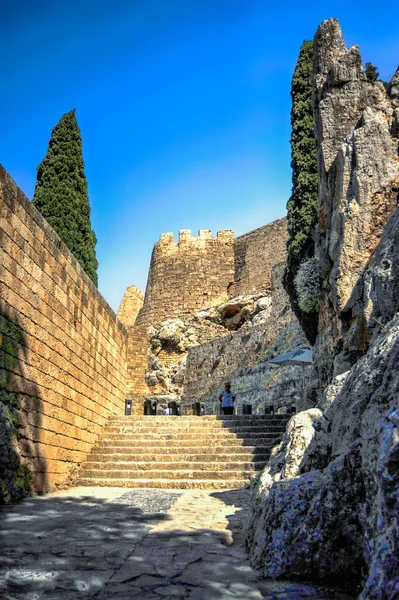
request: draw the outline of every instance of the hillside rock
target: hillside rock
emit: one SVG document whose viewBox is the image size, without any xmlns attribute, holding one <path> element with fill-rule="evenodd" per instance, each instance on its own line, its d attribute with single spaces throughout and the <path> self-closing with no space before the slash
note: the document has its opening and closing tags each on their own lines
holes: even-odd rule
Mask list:
<svg viewBox="0 0 399 600">
<path fill-rule="evenodd" d="M 383 599 L 395 600 L 399 590 L 399 526 L 397 517 L 399 506 L 399 314 L 377 336 L 370 350 L 351 370 L 340 393 L 324 414 L 316 409 L 292 417 L 285 437 L 254 487 L 252 509 L 248 530 L 248 543 L 252 564 L 260 568 L 265 576 L 278 577 L 324 578 L 339 577 L 342 582 L 364 584 L 360 600 Z"/>
<path fill-rule="evenodd" d="M 239 295 L 215 306 L 206 307 L 199 311 L 192 317 L 184 319 L 168 319 L 147 329 L 150 343 L 149 367 L 145 379 L 153 394 L 165 395 L 166 392 L 178 398 L 182 393 L 182 387 L 184 383 L 186 359 L 188 351 L 192 348 L 204 345 L 214 340 L 228 336 L 230 332 L 252 328 L 266 322 L 269 318 L 271 313 L 272 299 L 270 294 L 259 293 L 254 295 Z"/>
<path fill-rule="evenodd" d="M 346 49 L 338 21 L 331 19 L 322 23 L 316 35 L 314 49 L 314 101 L 319 177 L 319 223 L 316 234 L 316 254 L 322 274 L 321 306 L 318 335 L 314 350 L 314 381 L 318 382 L 317 417 L 311 419 L 308 413 L 291 420 L 287 434 L 264 473 L 253 484 L 253 502 L 248 527 L 248 544 L 252 563 L 262 569 L 265 576 L 334 579 L 352 586 L 362 600 L 396 600 L 399 596 L 399 211 L 397 206 L 399 187 L 399 165 L 396 97 L 397 73 L 386 91 L 381 82 L 370 83 L 365 79 L 358 47 Z"/>
<path fill-rule="evenodd" d="M 366 269 L 379 242 L 385 225 L 396 207 L 399 185 L 398 139 L 392 134 L 395 117 L 394 107 L 381 82 L 369 83 L 365 76 L 359 51 L 356 46 L 346 49 L 339 23 L 335 18 L 322 23 L 315 36 L 314 53 L 314 109 L 319 171 L 319 223 L 316 234 L 316 255 L 319 260 L 323 281 L 322 301 L 319 319 L 319 333 L 315 348 L 315 361 L 321 386 L 328 385 L 335 376 L 348 370 L 367 350 L 370 333 L 369 313 L 370 303 L 370 289 L 362 285 Z"/>
</svg>

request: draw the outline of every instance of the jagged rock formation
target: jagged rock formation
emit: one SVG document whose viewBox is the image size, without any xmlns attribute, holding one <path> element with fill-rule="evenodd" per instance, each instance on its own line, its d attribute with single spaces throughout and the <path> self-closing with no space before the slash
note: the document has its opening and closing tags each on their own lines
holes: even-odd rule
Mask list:
<svg viewBox="0 0 399 600">
<path fill-rule="evenodd" d="M 273 267 L 271 289 L 266 293 L 236 296 L 225 302 L 203 308 L 189 319 L 169 319 L 148 328 L 150 350 L 145 378 L 150 391 L 145 397 L 157 400 L 159 410 L 166 408 L 169 401 L 182 401 L 182 411 L 189 411 L 191 403 L 200 401 L 204 403 L 206 413 L 213 414 L 220 409 L 217 399 L 226 378 L 231 379 L 236 397 L 236 406 L 240 415 L 244 404 L 251 404 L 254 412 L 264 413 L 265 405 L 273 407 L 274 411 L 300 405 L 309 381 L 310 372 L 297 367 L 277 368 L 267 364 L 267 360 L 294 348 L 306 346 L 307 341 L 289 305 L 288 297 L 282 285 L 283 263 Z"/>
<path fill-rule="evenodd" d="M 226 302 L 212 306 L 205 307 L 192 317 L 184 319 L 169 319 L 148 328 L 147 331 L 150 343 L 150 350 L 148 360 L 148 368 L 145 378 L 152 394 L 159 395 L 168 395 L 170 400 L 180 399 L 183 392 L 183 387 L 187 354 L 192 348 L 203 345 L 220 338 L 230 339 L 228 332 L 251 328 L 267 321 L 270 316 L 272 300 L 270 294 L 255 294 L 235 297 Z"/>
<path fill-rule="evenodd" d="M 366 268 L 378 244 L 384 227 L 397 204 L 399 181 L 398 140 L 393 134 L 393 126 L 398 112 L 387 95 L 382 82 L 371 83 L 366 80 L 358 47 L 346 48 L 338 22 L 332 19 L 323 23 L 315 36 L 314 63 L 314 109 L 318 158 L 319 184 L 319 222 L 317 230 L 316 253 L 319 260 L 323 289 L 319 320 L 319 333 L 315 347 L 317 368 L 321 385 L 325 386 L 336 376 L 346 371 L 367 351 L 370 332 L 375 324 L 371 319 L 373 288 L 370 281 L 365 281 Z"/>
<path fill-rule="evenodd" d="M 319 175 L 319 222 L 316 240 L 316 251 L 322 274 L 321 309 L 315 351 L 315 375 L 320 383 L 318 407 L 292 419 L 285 439 L 259 480 L 254 483 L 254 500 L 249 525 L 248 543 L 253 563 L 261 568 L 265 575 L 274 577 L 333 578 L 357 586 L 360 600 L 393 600 L 399 597 L 399 314 L 399 209 L 397 205 L 399 186 L 397 73 L 386 91 L 380 82 L 370 83 L 365 79 L 358 47 L 347 49 L 337 20 L 331 19 L 322 23 L 315 37 L 314 60 L 314 105 Z"/>
<path fill-rule="evenodd" d="M 306 339 L 289 305 L 288 297 L 282 285 L 282 264 L 274 266 L 272 277 L 272 289 L 269 297 L 262 298 L 255 303 L 255 307 L 261 302 L 265 308 L 250 319 L 237 331 L 204 344 L 196 346 L 190 349 L 187 356 L 182 404 L 187 406 L 196 401 L 204 402 L 206 411 L 211 413 L 217 411 L 219 406 L 217 399 L 225 380 L 229 379 L 236 394 L 236 404 L 239 414 L 243 405 L 250 404 L 254 412 L 264 413 L 266 407 L 273 407 L 274 411 L 300 405 L 304 392 L 304 383 L 307 387 L 310 373 L 306 369 L 303 374 L 301 367 L 286 367 L 278 368 L 266 363 L 275 356 L 307 345 Z"/>
</svg>

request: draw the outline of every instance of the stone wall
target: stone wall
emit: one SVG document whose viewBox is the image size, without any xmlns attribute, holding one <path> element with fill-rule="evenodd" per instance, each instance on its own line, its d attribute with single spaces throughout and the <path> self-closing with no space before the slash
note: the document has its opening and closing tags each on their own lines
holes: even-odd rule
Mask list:
<svg viewBox="0 0 399 600">
<path fill-rule="evenodd" d="M 144 303 L 143 307 L 137 318 L 137 323 L 150 325 L 168 318 L 189 316 L 193 314 L 205 305 L 227 297 L 229 285 L 233 285 L 234 275 L 234 235 L 232 231 L 226 230 L 219 231 L 216 238 L 211 238 L 211 232 L 207 230 L 200 230 L 198 237 L 193 237 L 190 230 L 184 230 L 179 232 L 179 242 L 174 242 L 173 233 L 162 234 L 159 242 L 155 244 L 152 255 Z"/>
<path fill-rule="evenodd" d="M 234 242 L 234 276 L 235 286 L 230 288 L 230 295 L 245 294 L 251 294 L 270 289 L 272 268 L 276 264 L 286 260 L 287 222 L 285 217 L 236 238 Z"/>
<path fill-rule="evenodd" d="M 149 343 L 146 325 L 137 325 L 127 327 L 128 334 L 127 355 L 128 366 L 127 383 L 127 394 L 132 400 L 132 414 L 143 414 L 143 407 L 144 395 L 149 393 L 150 389 L 147 385 L 145 379 L 145 375 L 148 368 L 148 357 Z"/>
<path fill-rule="evenodd" d="M 0 283 L 0 395 L 0 456 L 0 501 L 19 497 L 32 485 L 39 492 L 68 483 L 96 440 L 98 434 L 109 414 L 123 414 L 126 388 L 126 330 L 61 240 L 1 167 L 0 172 L 0 246 L 1 250 Z"/>
<path fill-rule="evenodd" d="M 144 299 L 144 293 L 133 285 L 127 288 L 123 298 L 118 309 L 117 314 L 118 319 L 125 325 L 125 327 L 133 326 L 136 320 L 137 315 L 143 305 Z"/>
</svg>

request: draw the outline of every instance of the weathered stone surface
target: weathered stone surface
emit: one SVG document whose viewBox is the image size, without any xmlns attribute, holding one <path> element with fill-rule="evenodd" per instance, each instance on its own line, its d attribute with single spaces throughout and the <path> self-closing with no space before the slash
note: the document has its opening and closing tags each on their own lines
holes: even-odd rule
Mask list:
<svg viewBox="0 0 399 600">
<path fill-rule="evenodd" d="M 398 527 L 399 494 L 399 420 L 399 313 L 399 254 L 397 194 L 399 167 L 394 108 L 381 83 L 366 82 L 357 48 L 346 49 L 337 20 L 328 20 L 321 25 L 315 38 L 314 95 L 320 186 L 319 225 L 316 242 L 316 251 L 323 273 L 322 305 L 314 357 L 315 374 L 321 384 L 318 407 L 320 419 L 309 424 L 291 421 L 288 433 L 254 488 L 248 540 L 252 563 L 262 568 L 265 575 L 276 577 L 294 576 L 339 579 L 353 584 L 361 600 L 393 600 L 399 595 L 399 534 Z"/>
<path fill-rule="evenodd" d="M 347 370 L 366 351 L 370 334 L 367 323 L 369 299 L 367 289 L 362 289 L 362 282 L 370 260 L 378 244 L 385 226 L 396 206 L 399 179 L 398 139 L 392 135 L 394 107 L 381 82 L 370 83 L 366 80 L 357 46 L 346 49 L 338 21 L 331 19 L 322 23 L 315 37 L 314 60 L 314 108 L 319 170 L 319 223 L 316 241 L 316 255 L 320 262 L 323 279 L 323 298 L 319 320 L 319 333 L 315 349 L 318 374 L 322 385 L 328 385 L 335 376 Z"/>
<path fill-rule="evenodd" d="M 93 444 L 108 415 L 122 412 L 126 390 L 126 331 L 76 260 L 52 229 L 1 167 L 0 172 L 0 243 L 1 255 L 0 278 L 0 468 L 0 502 L 18 499 L 32 487 L 41 493 L 56 485 L 66 485 L 74 478 L 76 470 Z"/>
<path fill-rule="evenodd" d="M 246 513 L 248 490 L 232 491 L 189 490 L 184 492 L 153 490 L 126 491 L 118 488 L 77 488 L 54 496 L 32 499 L 18 506 L 5 509 L 1 516 L 5 526 L 1 532 L 2 551 L 0 569 L 0 593 L 3 598 L 18 600 L 79 600 L 83 598 L 101 600 L 138 598 L 142 600 L 181 598 L 189 600 L 213 600 L 225 598 L 271 600 L 350 600 L 347 595 L 334 588 L 286 581 L 277 582 L 265 581 L 249 566 L 243 542 L 243 524 Z"/>
<path fill-rule="evenodd" d="M 144 296 L 143 292 L 134 286 L 129 286 L 126 291 L 118 309 L 117 316 L 119 319 L 126 327 L 133 326 L 136 320 L 137 315 L 140 309 L 142 308 L 144 300 Z"/>
<path fill-rule="evenodd" d="M 234 285 L 230 291 L 230 295 L 234 296 L 240 294 L 254 294 L 258 292 L 270 290 L 272 283 L 272 272 L 273 266 L 286 260 L 287 224 L 285 217 L 238 237 L 234 241 Z"/>
<path fill-rule="evenodd" d="M 396 107 L 399 107 L 399 68 L 398 68 L 388 86 L 387 90 L 390 96 L 392 104 Z"/>
<path fill-rule="evenodd" d="M 364 585 L 361 600 L 373 598 L 395 598 L 399 581 L 399 533 L 397 516 L 399 507 L 399 475 L 397 458 L 399 450 L 398 410 L 399 376 L 399 317 L 395 316 L 384 332 L 379 333 L 368 353 L 353 367 L 336 399 L 326 411 L 325 418 L 330 425 L 327 429 L 320 422 L 319 433 L 315 434 L 313 424 L 302 433 L 302 423 L 296 433 L 295 417 L 288 428 L 290 432 L 272 458 L 255 491 L 249 534 L 250 554 L 255 565 L 263 566 L 265 575 L 276 576 L 299 575 L 317 577 L 340 576 Z M 293 463 L 300 466 L 283 475 L 283 470 Z M 300 443 L 294 443 L 298 434 Z M 281 453 L 287 448 L 288 456 Z"/>
<path fill-rule="evenodd" d="M 285 367 L 277 368 L 266 363 L 269 359 L 307 344 L 305 337 L 288 305 L 288 299 L 281 283 L 281 265 L 276 265 L 273 270 L 271 294 L 254 300 L 252 311 L 247 321 L 239 330 L 231 334 L 192 348 L 188 351 L 182 402 L 185 407 L 196 401 L 204 402 L 207 413 L 213 413 L 219 410 L 218 396 L 224 387 L 224 380 L 230 380 L 235 393 L 237 410 L 240 414 L 243 405 L 252 404 L 252 411 L 263 413 L 266 406 L 284 410 L 296 405 L 300 406 L 308 388 L 310 371 L 307 367 L 303 372 L 302 367 Z M 266 316 L 259 322 L 261 315 Z M 239 307 L 239 302 L 233 305 Z"/>
<path fill-rule="evenodd" d="M 199 351 L 207 354 L 209 350 L 208 342 L 219 339 L 223 347 L 230 342 L 231 338 L 226 336 L 228 331 L 247 330 L 252 338 L 252 327 L 267 322 L 269 330 L 277 331 L 275 325 L 271 326 L 271 313 L 276 318 L 277 306 L 281 312 L 287 308 L 286 297 L 282 302 L 278 292 L 274 289 L 267 294 L 242 295 L 232 298 L 226 302 L 219 303 L 215 306 L 205 307 L 192 317 L 185 319 L 169 319 L 148 328 L 147 333 L 150 343 L 150 351 L 148 361 L 148 369 L 144 379 L 151 390 L 146 395 L 155 397 L 160 401 L 162 396 L 169 393 L 169 398 L 164 400 L 179 400 L 183 392 L 185 377 L 187 355 L 191 348 L 200 346 Z M 217 370 L 212 379 L 212 385 L 217 381 L 216 385 L 220 385 L 221 381 L 226 374 Z M 239 364 L 243 363 L 243 349 L 239 350 L 240 343 L 237 337 L 231 348 L 235 347 L 235 352 L 240 353 Z M 280 325 L 289 321 L 292 316 L 289 310 Z M 281 275 L 278 269 L 278 275 L 274 274 L 275 288 L 279 287 L 276 283 L 276 279 Z M 248 337 L 248 334 L 243 334 L 240 339 Z M 272 299 L 271 292 L 274 298 L 274 305 Z M 212 373 L 216 370 L 212 366 Z"/>
</svg>

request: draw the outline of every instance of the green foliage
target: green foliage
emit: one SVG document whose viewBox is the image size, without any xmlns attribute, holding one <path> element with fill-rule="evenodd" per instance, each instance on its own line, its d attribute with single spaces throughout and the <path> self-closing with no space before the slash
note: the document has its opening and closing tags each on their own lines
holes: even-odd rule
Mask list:
<svg viewBox="0 0 399 600">
<path fill-rule="evenodd" d="M 47 153 L 37 169 L 37 181 L 34 194 L 33 203 L 43 216 L 54 229 L 74 255 L 93 282 L 97 285 L 98 280 L 97 273 L 98 264 L 95 251 L 96 237 L 91 228 L 90 209 L 82 152 L 82 140 L 74 110 L 64 115 L 53 129 Z"/>
<path fill-rule="evenodd" d="M 374 83 L 379 77 L 379 72 L 377 71 L 377 67 L 374 66 L 371 62 L 367 62 L 366 64 L 365 62 L 365 74 L 367 79 L 370 83 Z"/>
<path fill-rule="evenodd" d="M 317 310 L 305 311 L 300 306 L 297 289 L 295 285 L 295 278 L 302 262 L 314 256 L 314 243 L 313 234 L 317 219 L 318 195 L 318 182 L 316 148 L 314 132 L 314 121 L 311 102 L 312 92 L 311 78 L 313 46 L 313 41 L 304 41 L 301 47 L 296 67 L 293 75 L 291 92 L 292 100 L 291 121 L 292 131 L 291 138 L 292 193 L 287 205 L 287 214 L 289 238 L 287 244 L 287 264 L 283 280 L 284 286 L 289 296 L 292 307 L 301 324 L 308 339 L 313 345 L 317 332 Z"/>
<path fill-rule="evenodd" d="M 321 282 L 319 264 L 318 260 L 313 257 L 301 263 L 295 278 L 294 282 L 297 292 L 299 307 L 304 313 L 311 313 L 318 310 L 320 296 L 321 294 Z"/>
</svg>

